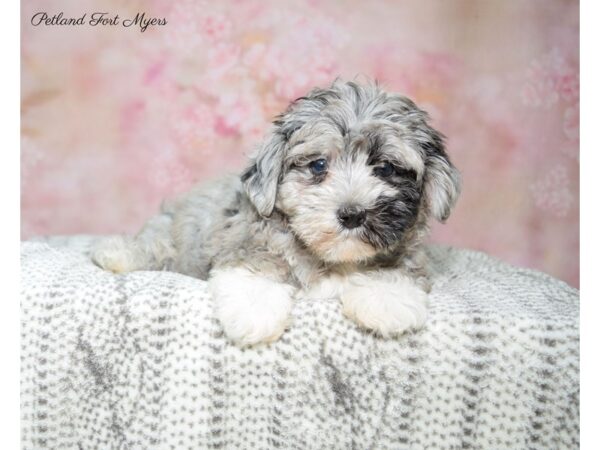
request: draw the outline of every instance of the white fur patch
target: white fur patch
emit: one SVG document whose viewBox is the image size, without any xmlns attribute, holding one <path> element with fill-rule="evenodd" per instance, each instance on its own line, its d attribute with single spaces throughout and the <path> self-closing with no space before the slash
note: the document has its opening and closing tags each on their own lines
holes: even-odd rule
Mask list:
<svg viewBox="0 0 600 450">
<path fill-rule="evenodd" d="M 336 299 L 340 297 L 344 289 L 346 281 L 346 275 L 332 274 L 321 277 L 310 285 L 310 287 L 303 289 L 299 296 L 300 297 L 311 299 L 319 299 L 323 300 L 328 299 Z"/>
<path fill-rule="evenodd" d="M 216 316 L 221 323 L 228 338 L 239 345 L 251 345 L 264 342 L 271 342 L 277 340 L 289 324 L 292 302 L 293 286 L 276 282 L 255 274 L 246 269 L 239 267 L 214 271 L 209 280 L 209 288 L 214 300 Z"/>
<path fill-rule="evenodd" d="M 343 313 L 361 327 L 372 330 L 382 336 L 387 337 L 400 334 L 410 329 L 417 329 L 424 325 L 427 315 L 427 294 L 422 290 L 409 278 L 399 273 L 389 272 L 383 277 L 355 274 L 347 278 L 341 297 Z"/>
</svg>

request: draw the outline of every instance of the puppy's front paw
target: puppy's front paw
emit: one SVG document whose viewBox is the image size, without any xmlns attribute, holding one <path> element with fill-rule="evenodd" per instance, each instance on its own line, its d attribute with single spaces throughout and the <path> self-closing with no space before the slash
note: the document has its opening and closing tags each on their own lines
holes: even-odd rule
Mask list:
<svg viewBox="0 0 600 450">
<path fill-rule="evenodd" d="M 242 346 L 275 341 L 282 335 L 288 325 L 292 306 L 292 298 L 293 288 L 288 285 L 276 282 L 254 274 L 244 268 L 234 268 L 215 271 L 209 281 L 209 287 L 215 303 L 216 316 L 221 323 L 228 338 L 234 342 Z"/>
<path fill-rule="evenodd" d="M 388 337 L 400 334 L 410 329 L 418 329 L 424 325 L 427 314 L 427 294 L 414 283 L 410 278 L 400 275 L 389 280 L 372 279 L 366 275 L 360 274 L 354 276 L 350 279 L 341 296 L 343 312 L 346 316 L 362 327 L 371 330 L 384 337 Z"/>
</svg>

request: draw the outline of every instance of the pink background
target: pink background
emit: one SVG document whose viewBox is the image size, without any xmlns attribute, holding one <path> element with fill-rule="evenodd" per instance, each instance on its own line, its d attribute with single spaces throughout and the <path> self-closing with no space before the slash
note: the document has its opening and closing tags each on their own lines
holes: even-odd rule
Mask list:
<svg viewBox="0 0 600 450">
<path fill-rule="evenodd" d="M 22 238 L 43 234 L 134 232 L 157 208 L 161 199 L 187 189 L 195 182 L 243 167 L 246 156 L 260 140 L 270 120 L 294 98 L 316 85 L 328 85 L 334 78 L 377 77 L 388 89 L 405 93 L 432 114 L 434 126 L 448 136 L 448 151 L 464 178 L 464 191 L 447 225 L 434 225 L 432 241 L 483 250 L 512 263 L 539 269 L 579 286 L 579 4 L 571 0 L 487 1 L 285 1 L 265 0 L 195 1 L 26 1 L 22 2 Z M 142 32 L 134 27 L 32 26 L 29 19 L 40 10 L 73 18 L 99 11 L 126 18 L 144 10 L 148 16 L 165 17 L 169 24 Z"/>
</svg>

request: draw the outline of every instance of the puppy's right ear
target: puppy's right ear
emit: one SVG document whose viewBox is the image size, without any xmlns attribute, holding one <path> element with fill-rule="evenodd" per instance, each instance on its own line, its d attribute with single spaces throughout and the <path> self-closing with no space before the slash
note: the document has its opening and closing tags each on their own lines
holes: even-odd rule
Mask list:
<svg viewBox="0 0 600 450">
<path fill-rule="evenodd" d="M 270 216 L 274 208 L 279 180 L 283 167 L 284 159 L 285 155 L 286 141 L 283 135 L 275 130 L 259 150 L 252 163 L 241 175 L 241 180 L 245 190 L 249 198 L 254 205 L 261 216 L 266 217 Z"/>
</svg>

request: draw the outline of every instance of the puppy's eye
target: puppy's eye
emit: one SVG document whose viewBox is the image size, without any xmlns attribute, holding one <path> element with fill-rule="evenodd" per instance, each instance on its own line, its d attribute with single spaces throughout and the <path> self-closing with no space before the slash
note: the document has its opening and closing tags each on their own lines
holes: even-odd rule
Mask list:
<svg viewBox="0 0 600 450">
<path fill-rule="evenodd" d="M 415 181 L 417 180 L 417 174 L 414 170 L 396 167 L 395 169 L 395 173 L 401 177 L 407 179 L 409 179 Z"/>
<path fill-rule="evenodd" d="M 322 175 L 326 173 L 328 167 L 327 160 L 322 158 L 316 160 L 309 163 L 309 168 L 313 175 Z"/>
<path fill-rule="evenodd" d="M 390 177 L 394 172 L 395 170 L 392 164 L 388 162 L 384 162 L 381 166 L 375 167 L 374 170 L 375 175 L 384 178 Z"/>
</svg>

